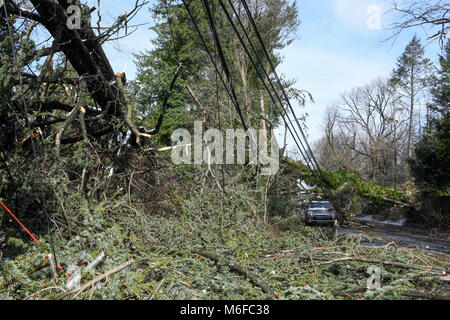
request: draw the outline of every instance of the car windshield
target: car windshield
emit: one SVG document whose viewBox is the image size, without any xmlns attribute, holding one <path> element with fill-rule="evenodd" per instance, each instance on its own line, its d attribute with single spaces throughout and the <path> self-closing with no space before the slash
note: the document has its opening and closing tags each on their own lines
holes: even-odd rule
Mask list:
<svg viewBox="0 0 450 320">
<path fill-rule="evenodd" d="M 328 202 L 319 202 L 315 203 L 311 203 L 310 208 L 331 208 L 331 204 Z"/>
</svg>

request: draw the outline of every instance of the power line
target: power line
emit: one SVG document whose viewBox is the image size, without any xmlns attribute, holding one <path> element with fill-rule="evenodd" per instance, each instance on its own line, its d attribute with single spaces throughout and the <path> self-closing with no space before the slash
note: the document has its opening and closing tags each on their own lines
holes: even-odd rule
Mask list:
<svg viewBox="0 0 450 320">
<path fill-rule="evenodd" d="M 223 77 L 221 72 L 220 72 L 216 62 L 211 53 L 202 34 L 194 17 L 193 16 L 189 6 L 190 5 L 186 3 L 186 0 L 182 0 L 183 3 L 189 15 L 190 19 L 193 24 L 195 29 L 198 34 L 201 41 L 204 46 L 206 51 L 220 78 L 222 83 L 226 89 L 227 93 L 230 97 L 232 102 L 235 107 L 236 110 L 240 110 L 240 108 L 237 101 L 235 101 L 232 95 L 228 86 Z M 244 128 L 246 128 L 246 126 L 245 122 L 242 117 L 241 120 L 242 124 L 243 123 Z"/>
<path fill-rule="evenodd" d="M 256 50 L 232 2 L 229 0 L 229 3 L 256 57 L 272 89 L 273 90 L 282 109 L 289 121 L 287 121 L 282 112 L 281 115 L 286 124 L 286 126 L 294 140 L 300 152 L 304 159 L 307 166 L 316 177 L 320 180 L 325 178 L 321 177 L 317 169 L 313 170 L 314 164 L 313 160 L 302 142 L 295 127 L 290 128 L 289 123 L 294 123 L 290 118 L 289 114 L 284 107 L 280 97 L 272 82 L 272 80 L 265 70 L 263 63 Z M 221 6 L 226 15 L 228 20 L 237 36 L 257 73 L 263 84 L 274 104 L 276 104 L 276 102 L 265 82 L 258 67 L 253 59 L 236 26 L 231 16 L 222 0 L 218 0 Z M 298 120 L 293 109 L 292 112 L 298 125 Z M 283 88 L 280 83 L 281 90 L 283 90 Z M 328 190 L 324 190 L 326 194 Z M 292 131 L 292 129 L 295 133 L 295 136 Z M 305 143 L 307 143 L 306 138 L 305 139 Z M 273 65 L 271 65 L 273 69 Z"/>
<path fill-rule="evenodd" d="M 263 41 L 250 12 L 246 10 L 247 14 L 257 35 L 271 68 L 275 75 L 284 97 L 288 104 L 298 128 L 299 128 L 305 144 L 303 144 L 302 139 L 293 125 L 292 128 L 289 124 L 294 122 L 290 118 L 288 111 L 284 107 L 283 103 L 274 86 L 272 80 L 263 67 L 263 71 L 267 78 L 270 85 L 273 90 L 282 109 L 288 120 L 281 114 L 292 137 L 312 174 L 317 176 L 318 180 L 327 181 L 324 176 L 312 152 L 305 135 L 300 125 L 284 89 L 274 67 Z M 202 0 L 203 7 L 207 17 L 217 50 L 219 51 L 219 56 L 228 81 L 228 86 L 218 69 L 217 64 L 211 53 L 192 13 L 189 6 L 185 0 L 182 0 L 188 12 L 190 18 L 205 48 L 208 55 L 220 77 L 222 82 L 238 113 L 245 129 L 247 130 L 238 101 L 236 93 L 232 84 L 231 74 L 229 70 L 217 31 L 212 13 L 207 0 Z M 251 61 L 269 95 L 276 105 L 275 99 L 266 84 L 259 70 L 241 36 L 230 16 L 228 11 L 222 1 L 220 0 L 220 4 L 227 15 L 227 17 Z M 247 38 L 257 58 L 260 65 L 264 66 L 248 35 L 231 2 L 230 3 Z M 323 192 L 328 193 L 326 185 Z"/>
<path fill-rule="evenodd" d="M 283 87 L 280 79 L 272 62 L 269 54 L 267 50 L 258 28 L 255 22 L 247 4 L 246 0 L 242 0 L 243 5 L 249 19 L 257 36 L 262 48 L 265 55 L 270 65 L 273 74 L 274 74 L 277 81 L 283 94 L 284 98 L 288 105 L 293 115 L 295 116 L 295 112 L 285 91 Z M 298 121 L 298 117 L 295 117 L 295 120 L 304 140 L 307 147 L 315 164 L 316 164 L 317 168 L 320 168 L 312 152 L 306 137 L 302 128 Z"/>
<path fill-rule="evenodd" d="M 219 0 L 219 2 L 226 15 L 228 20 L 233 28 L 234 32 L 235 32 L 251 62 L 269 95 L 273 103 L 276 104 L 275 100 L 259 70 L 250 53 L 229 13 L 222 0 Z M 282 109 L 288 118 L 289 122 L 291 122 L 288 112 L 284 109 L 280 98 L 269 76 L 266 72 L 264 68 L 263 64 L 252 43 L 234 7 L 230 0 L 230 4 L 251 46 L 266 76 L 268 81 L 275 93 Z M 282 112 L 281 115 L 298 148 L 306 163 L 310 170 L 313 171 L 308 162 L 307 157 L 303 153 L 302 149 L 297 141 L 295 136 L 292 132 L 291 128 L 287 125 L 288 123 Z M 304 147 L 298 134 L 294 127 L 293 129 L 304 150 Z"/>
<path fill-rule="evenodd" d="M 327 180 L 324 175 L 310 147 L 305 134 L 301 126 L 298 121 L 293 108 L 282 85 L 281 81 L 271 60 L 270 57 L 260 33 L 253 18 L 247 3 L 246 0 L 242 0 L 243 5 L 248 17 L 257 36 L 262 48 L 265 55 L 269 63 L 273 73 L 276 79 L 283 94 L 284 98 L 288 105 L 291 111 L 294 116 L 294 119 L 306 145 L 311 157 L 325 184 L 327 184 Z M 325 189 L 329 189 L 326 186 Z"/>
<path fill-rule="evenodd" d="M 202 0 L 204 5 L 206 14 L 209 21 L 210 26 L 213 36 L 215 42 L 218 50 L 219 56 L 222 62 L 222 67 L 224 68 L 225 74 L 229 83 L 232 95 L 236 102 L 235 106 L 244 128 L 245 131 L 249 130 L 245 122 L 241 109 L 239 105 L 237 96 L 232 83 L 231 74 L 227 64 L 221 44 L 217 31 L 212 13 L 209 5 L 208 0 Z"/>
<path fill-rule="evenodd" d="M 189 7 L 184 0 L 182 0 L 185 6 L 197 32 L 206 50 L 208 55 L 216 70 L 219 75 L 228 95 L 240 117 L 241 122 L 245 131 L 248 131 L 248 128 L 246 124 L 242 113 L 239 104 L 237 96 L 232 83 L 231 73 L 229 71 L 219 38 L 212 14 L 208 4 L 207 0 L 203 2 L 205 12 L 208 17 L 209 22 L 211 30 L 213 34 L 216 48 L 219 52 L 219 55 L 222 61 L 222 65 L 225 70 L 228 82 L 228 85 L 227 85 L 220 72 L 216 62 L 211 53 L 193 16 L 191 11 Z M 249 135 L 249 143 L 255 146 L 258 148 L 259 146 L 254 139 L 253 135 Z"/>
</svg>

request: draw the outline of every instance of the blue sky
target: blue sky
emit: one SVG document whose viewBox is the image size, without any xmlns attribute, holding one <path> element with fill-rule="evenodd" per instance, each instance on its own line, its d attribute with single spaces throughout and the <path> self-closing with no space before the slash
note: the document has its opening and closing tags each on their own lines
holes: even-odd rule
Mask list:
<svg viewBox="0 0 450 320">
<path fill-rule="evenodd" d="M 296 41 L 282 52 L 285 59 L 279 70 L 288 77 L 298 79 L 297 87 L 308 91 L 314 96 L 315 104 L 308 103 L 306 107 L 298 110 L 309 115 L 307 123 L 309 140 L 311 144 L 322 136 L 324 114 L 327 108 L 338 102 L 341 93 L 366 83 L 380 76 L 387 76 L 395 66 L 397 58 L 402 54 L 406 46 L 415 34 L 422 39 L 422 44 L 426 45 L 426 54 L 432 61 L 436 61 L 440 49 L 438 42 L 428 43 L 426 30 L 418 29 L 405 30 L 396 40 L 385 41 L 391 34 L 390 26 L 395 18 L 394 14 L 388 11 L 390 7 L 390 1 L 368 0 L 305 0 L 299 2 L 301 23 Z M 381 29 L 374 28 L 372 16 L 375 11 L 367 11 L 374 5 L 380 8 L 381 15 L 380 24 Z"/>
<path fill-rule="evenodd" d="M 385 41 L 392 32 L 388 28 L 395 17 L 392 13 L 384 14 L 377 20 L 375 16 L 377 7 L 383 14 L 389 9 L 391 1 L 371 0 L 297 0 L 301 21 L 296 40 L 280 53 L 285 58 L 278 72 L 291 79 L 297 79 L 296 87 L 307 90 L 314 96 L 315 104 L 308 103 L 304 109 L 294 105 L 299 113 L 308 113 L 307 128 L 310 144 L 321 137 L 323 119 L 326 109 L 338 101 L 341 93 L 366 83 L 379 76 L 387 76 L 395 66 L 397 57 L 401 55 L 404 49 L 415 33 L 422 39 L 422 43 L 426 45 L 426 54 L 434 62 L 440 50 L 437 41 L 429 44 L 426 40 L 427 35 L 422 29 L 406 30 L 394 41 Z M 132 55 L 152 48 L 151 40 L 156 35 L 148 28 L 154 23 L 150 12 L 144 7 L 130 24 L 148 23 L 147 25 L 139 27 L 138 31 L 124 39 L 107 43 L 104 48 L 115 72 L 126 70 L 128 79 L 134 79 L 136 71 Z M 130 11 L 136 0 L 109 1 L 103 1 L 100 9 L 102 14 L 102 25 L 107 25 L 126 10 Z M 87 0 L 89 5 L 96 6 L 98 0 Z M 97 14 L 95 10 L 91 17 L 95 26 Z M 294 149 L 293 141 L 289 139 L 289 149 Z M 379 29 L 376 22 L 380 22 Z"/>
</svg>

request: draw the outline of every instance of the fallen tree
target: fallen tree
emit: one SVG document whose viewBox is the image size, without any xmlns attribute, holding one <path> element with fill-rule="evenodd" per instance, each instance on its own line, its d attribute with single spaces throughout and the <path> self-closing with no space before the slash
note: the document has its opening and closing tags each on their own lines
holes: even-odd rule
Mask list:
<svg viewBox="0 0 450 320">
<path fill-rule="evenodd" d="M 126 29 L 128 24 L 149 1 L 137 0 L 131 10 L 118 17 L 110 27 L 99 29 L 96 33 L 91 25 L 90 15 L 98 8 L 83 5 L 80 1 L 54 0 L 31 0 L 29 5 L 10 0 L 5 2 L 8 18 L 24 19 L 27 23 L 32 22 L 25 35 L 21 38 L 20 45 L 27 41 L 33 28 L 42 27 L 48 32 L 52 40 L 51 47 L 35 48 L 31 52 L 19 50 L 16 60 L 24 61 L 22 67 L 17 70 L 15 85 L 20 87 L 13 100 L 13 107 L 24 115 L 24 109 L 37 117 L 32 124 L 32 128 L 41 128 L 44 133 L 54 124 L 63 123 L 56 134 L 55 143 L 58 150 L 60 144 L 69 144 L 89 138 L 98 138 L 108 134 L 131 130 L 135 142 L 139 143 L 141 137 L 149 138 L 158 131 L 159 126 L 152 130 L 137 126 L 133 118 L 133 110 L 125 90 L 126 77 L 124 73 L 115 73 L 103 49 L 102 45 L 121 30 Z M 57 72 L 54 63 L 57 54 L 63 54 L 73 71 L 69 72 Z M 74 5 L 80 7 L 79 28 L 74 28 L 67 22 L 73 17 L 68 14 L 69 7 Z M 24 73 L 25 67 L 30 68 L 31 63 L 42 57 L 46 57 L 39 74 Z M 78 133 L 66 136 L 64 132 L 75 121 L 80 122 Z M 50 84 L 59 88 L 66 95 L 52 94 L 49 90 Z M 181 70 L 177 70 L 170 85 L 171 89 Z M 113 119 L 120 119 L 122 123 L 118 128 Z M 20 30 L 12 29 L 15 34 Z M 49 132 L 46 137 L 53 135 Z M 66 113 L 65 117 L 60 115 Z"/>
</svg>

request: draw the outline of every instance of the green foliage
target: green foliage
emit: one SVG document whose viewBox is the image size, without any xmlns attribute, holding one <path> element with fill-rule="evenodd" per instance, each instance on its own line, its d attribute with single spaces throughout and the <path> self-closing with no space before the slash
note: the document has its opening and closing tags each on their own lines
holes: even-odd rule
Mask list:
<svg viewBox="0 0 450 320">
<path fill-rule="evenodd" d="M 181 2 L 173 0 L 158 0 L 152 7 L 153 16 L 157 22 L 152 29 L 157 35 L 153 42 L 154 48 L 135 56 L 138 69 L 137 79 L 132 84 L 132 90 L 138 112 L 145 118 L 144 124 L 150 128 L 154 126 L 160 113 L 165 114 L 163 127 L 155 137 L 159 145 L 170 145 L 170 133 L 175 129 L 181 127 L 189 129 L 194 120 L 204 120 L 208 127 L 219 127 L 226 123 L 230 127 L 240 126 L 241 121 L 235 112 L 232 104 L 211 62 L 207 51 L 192 23 L 188 13 Z M 248 126 L 261 126 L 261 113 L 260 102 L 262 97 L 265 102 L 265 117 L 275 128 L 279 123 L 282 109 L 272 104 L 257 73 L 240 44 L 217 1 L 212 1 L 211 6 L 233 85 L 237 93 L 239 103 Z M 283 60 L 276 52 L 289 45 L 295 37 L 295 33 L 299 24 L 297 3 L 284 0 L 276 3 L 269 1 L 255 4 L 260 13 L 256 21 L 270 55 L 271 61 L 276 68 Z M 200 1 L 190 3 L 190 9 L 209 50 L 220 67 L 220 61 L 207 18 Z M 283 85 L 292 99 L 297 99 L 303 106 L 309 94 L 304 91 L 293 88 L 294 82 L 283 79 Z M 171 92 L 165 111 L 162 103 L 169 93 L 168 89 L 174 74 L 180 63 L 184 66 Z M 243 21 L 259 55 L 264 56 L 262 48 L 256 44 L 258 40 L 248 21 Z M 264 58 L 264 62 L 259 71 L 268 70 L 270 64 Z M 238 24 L 236 17 L 234 23 Z"/>
<path fill-rule="evenodd" d="M 411 171 L 415 178 L 416 184 L 420 186 L 423 192 L 442 196 L 446 195 L 450 195 L 450 173 L 449 169 L 450 165 L 450 113 L 446 113 L 442 118 L 431 120 L 427 129 L 423 137 L 415 147 L 415 158 L 410 161 Z"/>
<path fill-rule="evenodd" d="M 150 128 L 154 127 L 160 114 L 165 113 L 164 119 L 161 130 L 156 136 L 160 145 L 171 145 L 170 134 L 179 127 L 185 128 L 192 119 L 189 116 L 192 112 L 186 102 L 187 91 L 185 87 L 187 83 L 199 81 L 199 72 L 205 68 L 204 57 L 196 53 L 201 45 L 195 31 L 191 26 L 188 14 L 182 5 L 172 0 L 162 0 L 155 3 L 152 9 L 154 18 L 157 22 L 151 29 L 158 35 L 153 41 L 154 49 L 135 56 L 138 70 L 137 79 L 132 84 L 137 111 L 146 118 L 144 124 Z M 182 64 L 182 70 L 175 83 L 173 90 L 169 94 L 168 89 L 179 64 Z M 197 17 L 201 8 L 198 3 L 192 3 L 191 8 Z M 162 109 L 164 99 L 169 95 L 166 111 Z"/>
<path fill-rule="evenodd" d="M 292 174 L 292 169 L 288 166 L 282 165 L 276 175 L 269 181 L 270 185 L 268 192 L 268 211 L 271 216 L 281 216 L 283 217 L 296 216 L 295 213 L 299 211 L 297 189 L 298 191 L 297 176 Z"/>
<path fill-rule="evenodd" d="M 36 138 L 41 176 L 31 169 L 32 157 L 28 148 L 1 150 L 2 169 L 9 172 L 0 179 L 0 197 L 11 205 L 18 216 L 40 240 L 39 247 L 13 222 L 2 216 L 0 232 L 0 299 L 57 299 L 68 280 L 63 273 L 55 280 L 45 257 L 53 251 L 49 232 L 39 195 L 39 177 L 44 181 L 44 192 L 59 263 L 71 274 L 80 272 L 85 283 L 132 258 L 136 261 L 132 266 L 112 275 L 80 294 L 77 299 L 210 299 L 273 299 L 241 274 L 233 273 L 228 266 L 194 254 L 191 250 L 195 248 L 212 251 L 247 268 L 270 285 L 284 299 L 320 299 L 345 298 L 341 291 L 365 288 L 364 264 L 354 261 L 338 262 L 331 268 L 310 264 L 313 258 L 335 258 L 335 254 L 367 256 L 409 263 L 437 264 L 420 251 L 413 255 L 408 252 L 362 247 L 358 241 L 347 239 L 339 243 L 330 242 L 321 230 L 303 226 L 298 218 L 296 189 L 298 177 L 322 192 L 325 187 L 337 192 L 347 188 L 354 197 L 368 197 L 375 203 L 385 197 L 401 200 L 401 195 L 391 188 L 368 183 L 357 174 L 346 171 L 324 172 L 325 180 L 317 180 L 316 175 L 303 164 L 287 159 L 277 176 L 268 178 L 259 176 L 257 168 L 182 165 L 173 167 L 167 153 L 149 155 L 133 150 L 120 157 L 108 146 L 88 140 L 62 147 L 60 155 Z M 154 126 L 162 109 L 162 102 L 168 95 L 167 88 L 180 61 L 184 67 L 169 98 L 165 120 L 155 140 L 157 144 L 169 145 L 171 132 L 178 127 L 189 128 L 189 124 L 201 115 L 198 111 L 216 114 L 207 102 L 202 111 L 187 100 L 186 84 L 198 85 L 200 100 L 209 102 L 223 98 L 223 92 L 214 97 L 215 74 L 205 62 L 206 55 L 184 9 L 178 1 L 162 0 L 155 3 L 153 13 L 158 22 L 154 29 L 158 36 L 154 43 L 155 49 L 138 57 L 139 73 L 137 81 L 133 83 L 134 102 L 148 127 Z M 288 45 L 298 24 L 296 4 L 284 1 L 263 1 L 261 14 L 257 20 L 276 66 L 282 61 L 275 51 Z M 394 268 L 390 275 L 388 290 L 365 294 L 367 299 L 398 297 L 405 287 L 413 286 L 413 279 L 419 274 L 406 274 Z M 0 59 L 7 58 L 6 67 L 1 66 L 2 96 L 9 102 L 14 78 L 3 23 L 0 27 Z M 224 54 L 234 62 L 231 67 L 237 90 L 244 91 L 239 75 L 236 57 L 238 47 L 222 16 L 215 10 L 220 31 L 230 46 Z M 248 75 L 250 102 L 259 101 L 261 84 L 251 70 Z M 210 37 L 200 2 L 192 2 L 191 6 L 195 16 L 201 18 L 200 29 Z M 84 262 L 91 262 L 102 250 L 107 256 L 94 270 L 87 270 Z M 0 124 L 9 123 L 12 117 L 2 101 Z M 266 204 L 271 220 L 277 225 L 286 224 L 284 229 L 264 222 Z M 280 113 L 273 109 L 266 116 L 276 124 Z M 438 285 L 426 279 L 416 287 L 426 286 L 430 291 Z M 2 129 L 0 139 L 3 144 L 13 133 Z M 71 74 L 61 64 L 55 67 L 55 73 Z M 34 43 L 22 43 L 25 51 L 32 52 Z M 331 255 L 314 249 L 321 247 L 330 248 Z M 260 115 L 258 107 L 250 106 L 250 110 Z M 300 91 L 290 92 L 293 96 L 303 97 Z M 224 123 L 218 110 L 218 123 Z M 225 183 L 219 180 L 222 173 Z M 288 88 L 292 82 L 284 82 Z M 22 129 L 25 123 L 18 121 Z"/>
<path fill-rule="evenodd" d="M 433 86 L 431 91 L 433 98 L 433 103 L 429 107 L 437 116 L 446 112 L 450 112 L 450 47 L 450 40 L 448 40 L 444 50 L 443 54 L 439 56 L 440 67 L 434 80 Z"/>
<path fill-rule="evenodd" d="M 404 53 L 398 58 L 396 70 L 394 70 L 392 80 L 393 84 L 398 85 L 403 90 L 406 95 L 413 95 L 413 100 L 415 92 L 411 92 L 411 89 L 417 91 L 429 84 L 431 67 L 432 67 L 430 60 L 424 57 L 424 48 L 417 37 L 415 35 L 411 41 L 405 49 Z"/>
<path fill-rule="evenodd" d="M 410 161 L 411 172 L 415 178 L 416 184 L 421 187 L 424 194 L 433 194 L 441 196 L 450 195 L 450 108 L 450 39 L 445 48 L 445 52 L 440 58 L 440 69 L 437 76 L 434 81 L 434 86 L 432 90 L 432 94 L 434 99 L 430 108 L 433 112 L 433 116 L 429 120 L 423 136 L 415 147 L 415 158 Z"/>
<path fill-rule="evenodd" d="M 372 292 L 364 290 L 368 276 L 365 271 L 368 265 L 354 261 L 344 261 L 322 266 L 311 264 L 311 259 L 328 257 L 331 261 L 336 258 L 336 254 L 366 256 L 405 263 L 436 264 L 432 258 L 419 251 L 413 252 L 360 246 L 360 240 L 344 239 L 339 244 L 330 242 L 320 230 L 303 226 L 297 222 L 297 227 L 274 233 L 272 226 L 263 222 L 261 197 L 248 191 L 255 185 L 245 180 L 228 185 L 224 195 L 205 168 L 194 166 L 166 166 L 162 169 L 139 166 L 140 172 L 151 171 L 156 183 L 143 191 L 155 190 L 150 203 L 136 193 L 129 198 L 120 181 L 128 178 L 133 171 L 132 184 L 139 184 L 143 176 L 131 167 L 129 172 L 108 179 L 94 162 L 89 162 L 89 190 L 95 185 L 104 185 L 107 180 L 114 190 L 105 189 L 105 193 L 89 192 L 87 198 L 78 192 L 79 180 L 66 176 L 61 163 L 55 162 L 50 183 L 56 184 L 61 203 L 50 201 L 49 205 L 53 212 L 52 218 L 58 225 L 54 236 L 59 262 L 73 277 L 78 267 L 85 283 L 132 258 L 136 261 L 128 268 L 112 275 L 80 294 L 76 299 L 148 299 L 154 295 L 154 299 L 273 299 L 243 276 L 231 271 L 228 266 L 194 254 L 189 250 L 196 248 L 214 252 L 247 268 L 270 285 L 284 299 L 376 299 L 403 298 L 402 293 L 411 288 L 428 291 L 438 288 L 439 283 L 418 272 L 409 273 L 397 268 L 387 269 L 383 274 L 383 290 Z M 40 248 L 28 239 L 10 239 L 2 251 L 3 255 L 0 267 L 0 299 L 57 299 L 62 293 L 67 277 L 61 273 L 56 283 L 45 257 L 51 250 L 48 234 L 39 234 Z M 84 162 L 82 155 L 90 152 L 90 144 L 83 144 L 75 154 L 75 159 L 64 164 L 74 170 Z M 80 261 L 91 262 L 103 250 L 107 257 L 92 271 L 88 271 L 84 266 L 76 267 Z M 274 185 L 297 178 L 278 177 Z M 59 218 L 63 207 L 68 219 L 64 224 Z M 161 210 L 147 211 L 155 205 Z M 293 169 L 285 167 L 284 176 Z M 266 179 L 262 179 L 256 186 L 261 187 Z M 355 290 L 360 290 L 358 295 L 348 294 Z M 336 175 L 336 180 L 346 180 Z M 320 247 L 330 250 L 314 250 Z M 311 255 L 304 257 L 306 251 Z"/>
<path fill-rule="evenodd" d="M 192 116 L 182 105 L 177 107 L 172 107 L 166 111 L 162 124 L 158 133 L 154 137 L 155 140 L 158 141 L 158 145 L 164 146 L 168 146 L 172 145 L 171 134 L 177 129 L 181 128 L 193 131 L 193 123 Z M 159 113 L 152 113 L 147 116 L 145 122 L 146 126 L 150 128 L 154 128 L 158 120 Z"/>
<path fill-rule="evenodd" d="M 2 13 L 0 16 L 0 97 L 0 152 L 13 149 L 14 147 L 14 136 L 18 134 L 21 130 L 20 126 L 13 112 L 14 108 L 11 101 L 15 95 L 14 96 L 13 88 L 17 83 L 18 79 L 17 74 L 17 67 L 14 63 L 12 52 L 11 38 L 8 31 L 7 21 Z M 16 56 L 19 49 L 24 53 L 23 56 L 31 53 L 34 48 L 34 41 L 23 41 L 19 46 L 18 41 L 23 36 L 22 32 L 13 32 L 13 39 L 16 45 L 15 46 Z M 16 20 L 11 18 L 10 23 L 13 24 Z M 18 61 L 19 67 L 23 61 Z"/>
<path fill-rule="evenodd" d="M 315 174 L 306 166 L 299 162 L 288 159 L 285 161 L 290 165 L 297 169 L 298 177 L 305 181 L 308 185 L 315 186 L 320 193 L 326 188 L 334 195 L 335 195 L 344 189 L 349 190 L 354 197 L 368 199 L 371 205 L 376 206 L 380 206 L 384 204 L 384 199 L 387 198 L 399 201 L 404 201 L 404 195 L 398 191 L 394 186 L 385 186 L 366 181 L 358 172 L 351 172 L 341 168 L 333 172 L 322 172 L 324 178 L 323 180 L 322 175 Z"/>
<path fill-rule="evenodd" d="M 383 199 L 387 198 L 400 201 L 404 200 L 404 196 L 396 190 L 395 186 L 385 186 L 366 181 L 361 177 L 359 173 L 355 172 L 352 173 L 344 169 L 340 169 L 334 172 L 330 172 L 326 174 L 326 178 L 331 184 L 335 190 L 347 185 L 354 190 L 356 195 L 365 198 L 369 198 L 374 205 L 380 205 L 383 203 Z"/>
</svg>

